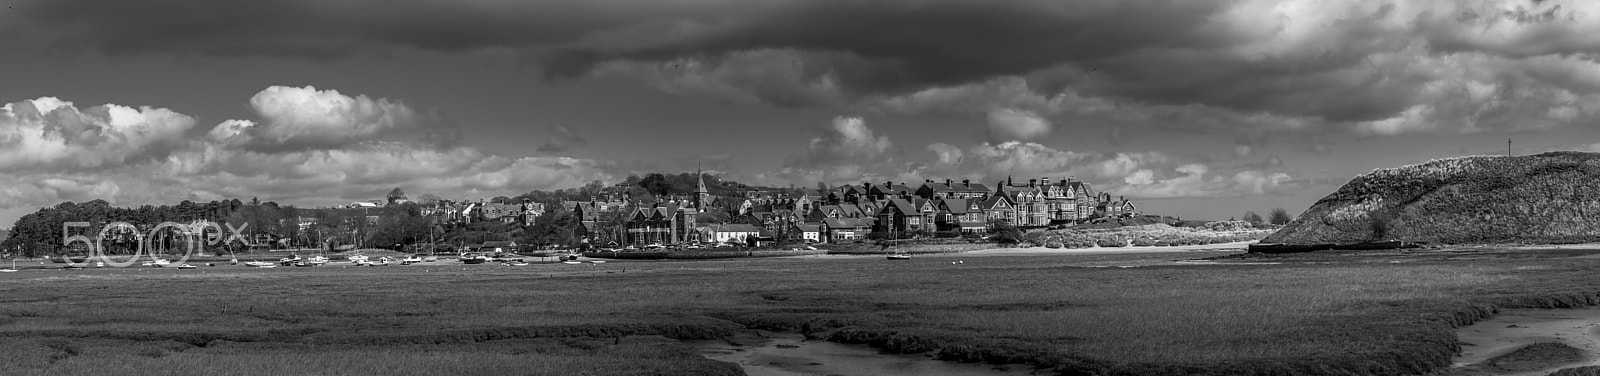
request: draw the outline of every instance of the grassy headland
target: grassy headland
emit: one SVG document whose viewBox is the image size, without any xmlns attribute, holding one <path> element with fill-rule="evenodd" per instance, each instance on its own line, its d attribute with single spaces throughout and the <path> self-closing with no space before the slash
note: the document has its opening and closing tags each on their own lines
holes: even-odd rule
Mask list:
<svg viewBox="0 0 1600 376">
<path fill-rule="evenodd" d="M 1552 152 L 1527 156 L 1480 156 L 1443 159 L 1414 165 L 1378 170 L 1357 177 L 1319 201 L 1280 231 L 1267 238 L 1265 242 L 1298 244 L 1347 243 L 1377 240 L 1399 240 L 1449 244 L 1510 243 L 1529 243 L 1540 244 L 1592 242 L 1600 236 L 1600 187 L 1592 184 L 1600 175 L 1600 153 Z"/>
</svg>

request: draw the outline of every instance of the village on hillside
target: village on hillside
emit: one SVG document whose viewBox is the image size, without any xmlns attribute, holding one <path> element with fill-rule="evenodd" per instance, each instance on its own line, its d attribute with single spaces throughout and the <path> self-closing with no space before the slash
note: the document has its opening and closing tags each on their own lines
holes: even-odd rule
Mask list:
<svg viewBox="0 0 1600 376">
<path fill-rule="evenodd" d="M 749 189 L 741 196 L 713 194 L 701 173 L 692 191 L 640 196 L 638 190 L 628 191 L 630 183 L 623 183 L 587 199 L 543 203 L 524 198 L 519 202 L 498 202 L 483 200 L 464 202 L 440 201 L 422 208 L 433 223 L 460 226 L 485 220 L 533 227 L 548 210 L 568 211 L 578 222 L 571 239 L 578 244 L 553 244 L 549 246 L 604 247 L 643 247 L 699 244 L 756 246 L 777 242 L 829 243 L 871 239 L 981 236 L 997 223 L 1028 229 L 1066 226 L 1098 218 L 1136 215 L 1138 209 L 1131 200 L 1094 191 L 1088 183 L 1068 178 L 1053 181 L 1049 178 L 999 181 L 993 186 L 968 180 L 927 180 L 921 183 L 871 182 L 820 189 Z M 351 207 L 380 206 L 376 203 L 354 203 Z"/>
<path fill-rule="evenodd" d="M 993 186 L 969 180 L 926 180 L 920 183 L 886 181 L 813 188 L 756 187 L 718 179 L 715 175 L 685 173 L 674 175 L 650 174 L 607 186 L 595 181 L 586 186 L 549 192 L 533 191 L 520 196 L 451 200 L 427 194 L 413 200 L 397 187 L 382 200 L 358 201 L 332 207 L 298 208 L 270 202 L 230 200 L 118 209 L 101 200 L 61 204 L 24 217 L 16 224 L 22 236 L 5 242 L 3 249 L 29 254 L 81 251 L 83 244 L 61 245 L 61 221 L 83 221 L 88 225 L 76 231 L 90 237 L 113 223 L 129 222 L 128 231 L 112 227 L 104 235 L 108 246 L 134 249 L 141 238 L 160 239 L 158 247 L 175 248 L 182 234 L 155 231 L 159 223 L 225 223 L 240 230 L 244 242 L 222 245 L 229 250 L 313 249 L 331 251 L 376 248 L 415 252 L 450 252 L 492 246 L 519 249 L 570 249 L 739 246 L 746 247 L 929 238 L 981 238 L 996 231 L 997 226 L 1021 230 L 1059 228 L 1095 220 L 1136 216 L 1139 210 L 1132 201 L 1094 190 L 1088 183 L 1069 178 L 998 181 Z"/>
</svg>

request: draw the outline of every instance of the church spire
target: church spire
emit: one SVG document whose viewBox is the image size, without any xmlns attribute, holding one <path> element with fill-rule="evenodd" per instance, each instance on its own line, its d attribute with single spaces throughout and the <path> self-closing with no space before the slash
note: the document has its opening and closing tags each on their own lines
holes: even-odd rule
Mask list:
<svg viewBox="0 0 1600 376">
<path fill-rule="evenodd" d="M 697 194 L 709 194 L 709 191 L 706 186 L 703 178 L 703 174 L 701 170 L 699 165 L 697 163 L 697 171 L 696 175 L 697 179 L 697 186 L 695 192 Z"/>
<path fill-rule="evenodd" d="M 699 164 L 697 162 L 697 171 L 696 175 L 697 181 L 697 185 L 694 193 L 695 197 L 694 205 L 695 209 L 703 211 L 708 209 L 711 203 L 711 195 L 705 184 L 702 171 Z"/>
</svg>

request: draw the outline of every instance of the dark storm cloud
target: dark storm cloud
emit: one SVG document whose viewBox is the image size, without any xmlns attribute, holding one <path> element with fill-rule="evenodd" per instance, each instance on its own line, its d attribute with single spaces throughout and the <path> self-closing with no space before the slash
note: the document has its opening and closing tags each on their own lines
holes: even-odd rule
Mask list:
<svg viewBox="0 0 1600 376">
<path fill-rule="evenodd" d="M 136 2 L 52 0 L 27 1 L 19 6 L 22 30 L 32 37 L 65 46 L 80 46 L 110 53 L 159 53 L 333 57 L 372 48 L 399 47 L 443 51 L 507 48 L 533 53 L 555 75 L 580 75 L 600 61 L 611 59 L 663 60 L 688 55 L 716 56 L 728 52 L 767 48 L 801 49 L 817 73 L 830 72 L 854 92 L 893 92 L 969 82 L 999 75 L 1023 74 L 1067 61 L 1098 59 L 1152 47 L 1215 45 L 1216 37 L 1193 31 L 1220 2 L 1105 2 L 922 0 L 854 1 L 473 1 L 232 1 L 160 0 Z"/>
<path fill-rule="evenodd" d="M 1582 122 L 1600 111 L 1568 102 L 1600 92 L 1600 83 L 1546 89 L 1530 78 L 1553 79 L 1586 74 L 1596 63 L 1572 57 L 1600 48 L 1592 3 L 1573 1 L 1297 1 L 820 0 L 378 1 L 239 1 L 159 0 L 132 2 L 73 0 L 19 0 L 15 16 L 0 21 L 0 29 L 56 47 L 85 48 L 116 54 L 155 53 L 282 56 L 328 58 L 389 49 L 510 52 L 539 63 L 548 77 L 575 77 L 602 73 L 643 79 L 668 92 L 788 106 L 838 105 L 905 96 L 926 90 L 1026 78 L 1026 89 L 1047 97 L 1067 92 L 1138 111 L 1143 107 L 1200 106 L 1235 117 L 1265 115 L 1326 121 L 1366 134 L 1384 135 L 1410 132 Z M 1023 107 L 1046 117 L 1052 112 Z M 1459 93 L 1479 92 L 1468 100 Z"/>
<path fill-rule="evenodd" d="M 538 151 L 548 153 L 563 152 L 575 147 L 584 146 L 588 144 L 588 140 L 571 129 L 565 126 L 558 125 L 549 128 L 548 131 L 546 141 L 536 148 Z"/>
<path fill-rule="evenodd" d="M 550 46 L 571 42 L 594 32 L 636 26 L 654 17 L 673 18 L 692 17 L 709 12 L 704 6 L 677 6 L 671 2 L 599 1 L 488 1 L 354 0 L 330 1 L 294 0 L 259 1 L 157 0 L 135 2 L 82 0 L 17 0 L 10 24 L 0 24 L 58 47 L 81 47 L 114 54 L 167 53 L 233 56 L 244 55 L 332 58 L 375 48 L 397 47 L 441 51 L 462 51 L 486 48 L 516 48 Z"/>
</svg>

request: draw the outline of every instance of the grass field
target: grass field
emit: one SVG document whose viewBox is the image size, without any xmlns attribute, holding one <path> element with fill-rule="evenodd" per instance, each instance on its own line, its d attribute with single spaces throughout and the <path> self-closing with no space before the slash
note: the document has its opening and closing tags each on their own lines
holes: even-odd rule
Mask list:
<svg viewBox="0 0 1600 376">
<path fill-rule="evenodd" d="M 741 374 L 735 365 L 707 360 L 676 340 L 719 338 L 753 328 L 800 331 L 813 338 L 868 344 L 893 352 L 929 352 L 940 359 L 1034 364 L 1061 374 L 1165 375 L 1170 374 L 1418 374 L 1446 365 L 1458 347 L 1450 329 L 1508 307 L 1552 307 L 1600 303 L 1600 251 L 1477 253 L 1386 254 L 1358 257 L 1342 254 L 1268 258 L 1278 265 L 1159 266 L 1132 268 L 1085 267 L 1125 261 L 1190 258 L 1197 254 L 998 256 L 961 260 L 959 255 L 890 262 L 873 258 L 807 258 L 553 264 L 528 266 L 433 264 L 372 268 L 338 267 L 255 269 L 220 267 L 186 271 L 166 269 L 34 270 L 0 275 L 0 370 L 22 375 L 539 374 Z"/>
</svg>

